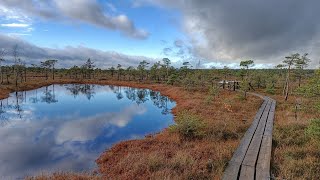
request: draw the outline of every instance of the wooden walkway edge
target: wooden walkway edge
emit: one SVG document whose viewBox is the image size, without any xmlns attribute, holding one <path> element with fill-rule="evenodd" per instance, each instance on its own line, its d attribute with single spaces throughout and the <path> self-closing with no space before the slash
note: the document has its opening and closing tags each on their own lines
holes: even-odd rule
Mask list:
<svg viewBox="0 0 320 180">
<path fill-rule="evenodd" d="M 246 180 L 248 179 L 253 180 L 270 179 L 270 164 L 271 160 L 272 140 L 273 123 L 274 119 L 275 112 L 276 102 L 275 100 L 255 93 L 249 93 L 259 97 L 264 100 L 257 113 L 250 127 L 246 132 L 239 145 L 228 164 L 223 176 L 223 180 L 235 180 L 242 179 Z"/>
</svg>

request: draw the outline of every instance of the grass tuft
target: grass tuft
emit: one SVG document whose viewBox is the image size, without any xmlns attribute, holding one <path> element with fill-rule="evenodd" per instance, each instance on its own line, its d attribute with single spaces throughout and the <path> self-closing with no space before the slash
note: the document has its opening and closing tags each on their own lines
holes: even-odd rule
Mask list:
<svg viewBox="0 0 320 180">
<path fill-rule="evenodd" d="M 313 139 L 319 143 L 320 143 L 320 119 L 312 119 L 306 130 L 306 134 Z"/>
<path fill-rule="evenodd" d="M 176 122 L 177 124 L 171 126 L 170 129 L 171 132 L 176 132 L 180 134 L 183 137 L 187 139 L 202 138 L 206 134 L 205 131 L 206 126 L 204 122 L 198 116 L 194 115 L 187 111 L 181 111 L 183 112 L 179 113 L 176 119 Z"/>
</svg>

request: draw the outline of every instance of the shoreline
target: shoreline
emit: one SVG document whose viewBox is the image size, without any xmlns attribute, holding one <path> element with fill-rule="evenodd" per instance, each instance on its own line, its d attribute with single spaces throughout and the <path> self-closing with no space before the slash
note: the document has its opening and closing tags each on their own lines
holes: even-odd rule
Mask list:
<svg viewBox="0 0 320 180">
<path fill-rule="evenodd" d="M 179 87 L 168 85 L 160 84 L 154 84 L 140 83 L 142 84 L 132 81 L 112 81 L 102 80 L 90 81 L 92 80 L 87 81 L 79 80 L 81 81 L 64 79 L 62 80 L 48 81 L 42 82 L 39 84 L 27 84 L 27 86 L 22 87 L 18 87 L 21 88 L 17 91 L 27 91 L 36 89 L 41 88 L 46 86 L 64 84 L 87 84 L 106 85 L 110 85 L 121 86 L 126 87 L 141 88 L 149 89 L 154 91 L 158 91 L 163 95 L 168 97 L 176 102 L 176 106 L 171 110 L 171 112 L 175 117 L 176 115 L 175 109 L 178 105 L 178 99 L 180 99 L 176 96 L 174 96 L 168 91 L 164 91 L 168 89 L 168 87 L 174 88 L 178 88 Z M 8 98 L 10 94 L 16 92 L 16 90 L 12 88 L 3 90 L 0 85 L 0 91 L 1 89 L 0 96 L 0 100 L 2 100 Z"/>
<path fill-rule="evenodd" d="M 136 150 L 141 149 L 140 155 L 144 153 L 150 154 L 148 149 L 152 149 L 156 147 L 161 148 L 168 147 L 174 149 L 171 144 L 174 143 L 187 144 L 191 142 L 182 142 L 177 135 L 173 135 L 168 132 L 167 127 L 157 133 L 145 136 L 143 139 L 122 141 L 119 142 L 110 147 L 100 154 L 96 161 L 99 174 L 103 175 L 103 176 L 113 169 L 115 173 L 120 173 L 119 177 L 126 179 L 134 178 L 137 175 L 134 173 L 129 176 L 127 175 L 124 177 L 120 175 L 122 171 L 122 167 L 117 165 L 113 167 L 113 165 L 118 163 L 118 161 L 122 161 L 124 156 L 132 154 L 137 154 Z M 204 117 L 213 112 L 208 111 L 206 115 L 196 111 L 203 111 L 203 108 L 197 110 L 197 103 L 205 104 L 197 101 L 197 99 L 205 99 L 199 95 L 204 93 L 202 92 L 188 92 L 179 87 L 162 84 L 152 84 L 122 81 L 92 80 L 79 81 L 63 79 L 62 80 L 48 81 L 43 81 L 32 83 L 28 82 L 25 86 L 19 88 L 20 91 L 25 91 L 35 89 L 54 84 L 88 84 L 107 85 L 124 86 L 138 88 L 144 88 L 158 91 L 163 95 L 168 97 L 176 102 L 176 106 L 171 111 L 174 117 L 174 121 L 176 122 L 176 117 L 181 111 L 188 110 L 194 111 L 191 109 L 196 107 L 194 114 L 202 114 Z M 222 153 L 222 157 L 217 159 L 230 157 L 240 141 L 239 137 L 233 137 L 238 135 L 233 134 L 232 137 L 226 137 L 228 139 L 223 140 L 224 137 L 218 138 L 217 144 L 222 145 L 221 149 L 227 151 Z M 0 94 L 0 100 L 8 97 L 10 93 L 15 92 L 15 88 L 9 88 L 4 91 L 0 88 L 2 92 Z M 217 175 L 208 175 L 215 178 L 220 177 L 224 167 L 224 164 L 219 165 Z M 259 98 L 249 97 L 250 101 L 255 99 L 255 106 L 246 110 L 254 110 L 251 114 L 255 114 L 255 111 L 254 107 L 260 102 Z M 153 172 L 149 170 L 143 171 L 140 177 L 152 177 Z M 207 140 L 201 140 L 190 143 L 200 145 L 208 143 Z M 224 96 L 235 96 L 236 92 L 223 92 Z M 228 129 L 226 135 L 233 132 L 232 128 L 224 127 Z M 221 131 L 222 135 L 226 133 L 219 130 L 221 123 L 217 123 L 217 130 Z M 205 148 L 204 151 L 210 154 L 210 151 L 216 151 Z M 111 178 L 117 178 L 114 174 L 106 177 Z M 250 119 L 247 126 L 251 124 L 252 117 Z M 189 157 L 187 152 L 184 152 L 185 155 L 192 159 L 192 157 Z M 219 103 L 219 108 L 225 109 L 220 105 Z M 244 125 L 240 125 L 241 129 L 248 129 L 241 127 Z M 194 100 L 197 102 L 193 107 Z M 233 111 L 226 114 L 233 114 Z M 115 151 L 119 154 L 114 155 Z M 170 152 L 174 154 L 175 150 Z M 231 125 L 236 127 L 239 125 Z M 111 153 L 112 158 L 109 157 Z M 227 162 L 229 159 L 223 161 Z M 218 108 L 216 111 L 220 111 Z M 65 175 L 69 177 L 71 175 Z"/>
</svg>

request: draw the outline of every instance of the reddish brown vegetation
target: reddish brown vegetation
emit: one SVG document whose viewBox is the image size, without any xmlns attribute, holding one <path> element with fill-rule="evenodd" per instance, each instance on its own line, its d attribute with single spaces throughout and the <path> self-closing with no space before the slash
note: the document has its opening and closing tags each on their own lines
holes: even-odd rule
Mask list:
<svg viewBox="0 0 320 180">
<path fill-rule="evenodd" d="M 318 101 L 316 99 L 299 97 L 296 98 L 292 97 L 288 101 L 284 101 L 283 98 L 278 96 L 277 99 L 279 99 L 276 117 L 275 127 L 273 135 L 274 145 L 274 160 L 272 165 L 275 176 L 279 178 L 288 179 L 320 179 L 320 147 L 319 143 L 315 142 L 306 134 L 306 130 L 310 124 L 310 120 L 316 118 L 320 118 L 319 112 L 314 107 L 314 103 Z M 295 116 L 295 105 L 298 98 L 301 104 Z"/>
<path fill-rule="evenodd" d="M 101 176 L 91 175 L 84 175 L 66 174 L 62 173 L 48 176 L 40 176 L 35 179 L 106 179 L 176 179 L 218 179 L 220 178 L 227 163 L 230 159 L 242 136 L 251 123 L 254 116 L 262 101 L 261 99 L 251 96 L 246 101 L 239 99 L 237 92 L 224 91 L 217 97 L 213 100 L 208 102 L 207 97 L 207 92 L 192 91 L 192 92 L 184 90 L 183 88 L 159 84 L 142 84 L 131 82 L 93 81 L 73 81 L 67 80 L 46 81 L 29 81 L 28 84 L 20 84 L 20 90 L 32 89 L 47 85 L 54 83 L 85 83 L 108 84 L 146 88 L 156 90 L 176 101 L 177 105 L 172 111 L 176 116 L 178 112 L 187 110 L 189 113 L 197 115 L 203 120 L 206 125 L 205 137 L 199 139 L 185 140 L 176 133 L 170 132 L 167 129 L 158 134 L 149 136 L 144 139 L 121 142 L 115 145 L 110 149 L 105 152 L 97 159 L 98 171 Z M 16 89 L 10 86 L 2 86 L 1 91 L 0 98 L 3 98 Z"/>
<path fill-rule="evenodd" d="M 239 99 L 236 93 L 225 91 L 216 99 L 209 103 L 206 103 L 206 92 L 189 92 L 177 87 L 158 86 L 158 90 L 169 96 L 177 102 L 177 107 L 172 111 L 175 113 L 187 110 L 193 114 L 199 115 L 206 124 L 206 130 L 205 137 L 201 139 L 187 140 L 182 139 L 178 134 L 165 130 L 159 134 L 145 138 L 146 139 L 122 142 L 117 144 L 113 147 L 105 152 L 97 161 L 99 167 L 99 171 L 111 179 L 134 179 L 132 178 L 144 179 L 220 179 L 226 164 L 230 159 L 242 136 L 251 122 L 262 100 L 250 96 L 248 101 L 244 102 Z"/>
<path fill-rule="evenodd" d="M 311 119 L 320 118 L 319 110 L 314 109 L 315 103 L 319 103 L 318 98 L 310 98 L 299 96 L 292 96 L 288 98 L 288 102 L 284 100 L 280 90 L 278 90 L 277 95 L 267 95 L 277 100 L 277 106 L 276 110 L 273 134 L 273 147 L 272 162 L 271 166 L 273 175 L 278 179 L 320 179 L 320 147 L 318 143 L 313 141 L 306 133 L 306 129 L 308 128 Z M 296 102 L 299 102 L 299 108 L 295 109 Z M 265 94 L 261 90 L 259 94 Z"/>
</svg>

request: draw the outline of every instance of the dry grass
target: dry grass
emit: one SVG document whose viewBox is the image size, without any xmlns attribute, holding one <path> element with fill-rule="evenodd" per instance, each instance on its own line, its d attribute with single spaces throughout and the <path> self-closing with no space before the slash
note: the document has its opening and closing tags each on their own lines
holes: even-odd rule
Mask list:
<svg viewBox="0 0 320 180">
<path fill-rule="evenodd" d="M 309 98 L 291 95 L 287 101 L 284 101 L 284 97 L 280 95 L 281 91 L 279 89 L 276 95 L 268 95 L 277 100 L 277 107 L 276 109 L 273 136 L 273 144 L 272 165 L 271 163 L 272 173 L 276 179 L 309 179 L 316 180 L 320 179 L 320 144 L 308 136 L 306 132 L 307 128 L 310 124 L 310 120 L 316 118 L 320 118 L 320 111 L 315 108 L 315 104 L 320 102 L 320 98 Z M 295 106 L 297 101 L 301 103 L 296 116 L 295 111 Z"/>
<path fill-rule="evenodd" d="M 108 81 L 104 80 L 76 81 L 68 79 L 59 79 L 46 81 L 41 78 L 31 80 L 27 83 L 21 84 L 19 89 L 24 90 L 36 88 L 54 83 L 87 83 L 119 85 L 153 89 L 161 92 L 177 102 L 177 107 L 172 110 L 175 115 L 182 111 L 186 111 L 201 118 L 206 125 L 205 137 L 191 140 L 182 139 L 180 135 L 166 130 L 156 135 L 146 137 L 145 139 L 120 142 L 102 154 L 97 161 L 100 176 L 87 174 L 60 173 L 38 176 L 33 179 L 149 179 L 219 179 L 238 144 L 241 137 L 249 126 L 262 100 L 250 96 L 246 102 L 238 98 L 238 94 L 226 91 L 221 93 L 216 99 L 208 98 L 207 93 L 198 91 L 190 92 L 178 87 L 156 84 L 146 84 L 131 82 Z M 311 119 L 320 118 L 320 111 L 313 107 L 315 103 L 319 103 L 319 99 L 296 97 L 291 96 L 286 103 L 281 95 L 271 95 L 277 101 L 277 105 L 273 137 L 272 174 L 278 179 L 320 179 L 320 145 L 305 133 Z M 14 85 L 1 85 L 0 90 L 0 98 L 6 98 L 9 92 L 15 91 Z M 298 112 L 297 120 L 294 111 L 295 103 L 297 98 L 301 99 L 302 105 Z"/>
<path fill-rule="evenodd" d="M 58 173 L 49 174 L 45 174 L 39 175 L 35 177 L 27 177 L 24 179 L 29 180 L 53 180 L 51 179 L 60 180 L 89 180 L 87 179 L 94 180 L 100 180 L 104 179 L 102 177 L 95 174 L 85 173 L 72 173 L 60 172 L 56 172 Z"/>
<path fill-rule="evenodd" d="M 27 83 L 20 84 L 18 90 L 25 90 L 37 88 L 54 83 L 83 83 L 108 84 L 147 88 L 160 91 L 164 95 L 168 96 L 177 102 L 177 106 L 172 110 L 175 115 L 183 111 L 196 115 L 202 119 L 206 125 L 205 134 L 203 138 L 188 140 L 183 139 L 179 134 L 170 132 L 166 129 L 158 134 L 149 136 L 144 139 L 120 142 L 102 154 L 97 160 L 100 176 L 83 174 L 63 173 L 57 173 L 50 175 L 41 175 L 33 179 L 97 179 L 101 178 L 116 179 L 217 179 L 221 178 L 224 168 L 238 145 L 243 134 L 250 125 L 253 118 L 262 101 L 261 99 L 250 96 L 248 100 L 244 101 L 240 99 L 237 93 L 226 91 L 221 92 L 219 96 L 214 99 L 208 101 L 208 96 L 207 92 L 192 91 L 187 91 L 180 87 L 157 84 L 145 84 L 133 82 L 126 82 L 99 80 L 76 81 L 68 79 L 60 79 L 46 81 L 42 78 L 29 80 Z M 8 93 L 17 90 L 14 86 L 10 85 L 0 86 L 0 98 L 8 97 Z"/>
<path fill-rule="evenodd" d="M 169 95 L 177 102 L 177 106 L 174 110 L 175 114 L 186 110 L 190 113 L 201 117 L 206 125 L 205 137 L 189 140 L 183 139 L 178 133 L 171 133 L 165 129 L 162 133 L 140 140 L 136 140 L 121 142 L 105 152 L 97 161 L 99 167 L 99 171 L 106 175 L 108 178 L 115 179 L 159 179 L 220 179 L 224 169 L 232 154 L 238 145 L 240 139 L 250 124 L 262 100 L 252 97 L 246 102 L 246 106 L 242 106 L 244 102 L 239 99 L 237 94 L 226 91 L 221 93 L 219 97 L 209 103 L 205 103 L 206 97 L 205 92 L 189 92 L 177 87 L 163 87 L 162 92 Z"/>
<path fill-rule="evenodd" d="M 306 134 L 306 130 L 310 123 L 310 119 L 316 118 L 320 118 L 320 112 L 318 112 L 313 108 L 314 104 L 317 100 L 312 98 L 292 97 L 286 102 L 284 101 L 282 96 L 275 96 L 278 102 L 277 106 L 276 115 L 275 127 L 273 135 L 273 147 L 274 151 L 273 158 L 272 171 L 275 176 L 280 179 L 320 179 L 320 146 L 318 142 L 316 142 Z M 302 103 L 297 115 L 297 119 L 295 116 L 295 106 L 296 98 L 300 98 Z"/>
</svg>

